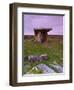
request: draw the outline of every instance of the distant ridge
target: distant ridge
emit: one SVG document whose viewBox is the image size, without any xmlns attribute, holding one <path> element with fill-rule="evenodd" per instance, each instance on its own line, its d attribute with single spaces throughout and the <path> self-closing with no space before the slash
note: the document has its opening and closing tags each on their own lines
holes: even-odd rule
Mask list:
<svg viewBox="0 0 74 90">
<path fill-rule="evenodd" d="M 48 35 L 48 37 L 53 38 L 58 38 L 56 39 L 60 38 L 58 39 L 63 39 L 63 35 Z M 34 35 L 24 35 L 24 39 L 30 39 L 34 37 Z"/>
</svg>

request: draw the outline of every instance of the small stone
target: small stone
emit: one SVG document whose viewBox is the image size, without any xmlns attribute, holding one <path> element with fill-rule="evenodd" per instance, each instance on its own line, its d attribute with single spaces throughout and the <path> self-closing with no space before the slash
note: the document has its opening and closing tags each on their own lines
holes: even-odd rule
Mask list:
<svg viewBox="0 0 74 90">
<path fill-rule="evenodd" d="M 47 54 L 44 54 L 40 55 L 41 60 L 48 60 L 48 55 Z"/>
</svg>

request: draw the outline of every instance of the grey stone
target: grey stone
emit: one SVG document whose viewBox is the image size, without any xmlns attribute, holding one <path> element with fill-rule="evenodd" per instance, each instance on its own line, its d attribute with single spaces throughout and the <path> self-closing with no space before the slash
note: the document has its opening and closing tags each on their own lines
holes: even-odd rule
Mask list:
<svg viewBox="0 0 74 90">
<path fill-rule="evenodd" d="M 52 64 L 54 65 L 51 65 L 51 68 L 58 72 L 58 73 L 62 73 L 63 71 L 63 67 L 57 64 L 56 65 Z"/>
<path fill-rule="evenodd" d="M 44 54 L 40 55 L 41 60 L 48 60 L 48 55 L 47 54 Z"/>
<path fill-rule="evenodd" d="M 46 65 L 44 64 L 40 64 L 36 66 L 38 67 L 37 68 L 43 71 L 43 73 L 55 73 L 55 71 Z"/>
<path fill-rule="evenodd" d="M 47 54 L 43 54 L 39 55 L 30 55 L 29 54 L 28 59 L 30 62 L 34 62 L 41 61 L 49 59 L 48 58 Z"/>
<path fill-rule="evenodd" d="M 32 62 L 35 62 L 40 61 L 40 57 L 37 55 L 30 55 L 29 57 L 28 55 L 28 60 Z"/>
</svg>

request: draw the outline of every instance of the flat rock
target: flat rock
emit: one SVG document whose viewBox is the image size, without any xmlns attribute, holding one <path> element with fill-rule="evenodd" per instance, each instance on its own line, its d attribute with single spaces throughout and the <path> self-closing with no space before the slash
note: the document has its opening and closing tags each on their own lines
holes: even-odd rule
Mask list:
<svg viewBox="0 0 74 90">
<path fill-rule="evenodd" d="M 46 60 L 48 60 L 48 55 L 46 54 L 42 54 L 40 55 L 29 55 L 28 58 L 29 61 L 34 62 Z"/>
<path fill-rule="evenodd" d="M 43 71 L 43 73 L 55 73 L 55 71 L 46 65 L 44 64 L 40 64 L 36 66 L 38 67 L 37 68 Z"/>
</svg>

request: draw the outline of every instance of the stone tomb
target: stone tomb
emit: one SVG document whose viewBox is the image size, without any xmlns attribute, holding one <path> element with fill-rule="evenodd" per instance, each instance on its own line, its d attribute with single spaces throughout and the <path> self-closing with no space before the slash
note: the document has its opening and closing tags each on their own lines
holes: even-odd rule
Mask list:
<svg viewBox="0 0 74 90">
<path fill-rule="evenodd" d="M 39 42 L 40 43 L 46 43 L 48 40 L 48 32 L 52 30 L 51 28 L 43 28 L 41 29 L 34 29 L 35 37 L 35 41 Z"/>
</svg>

